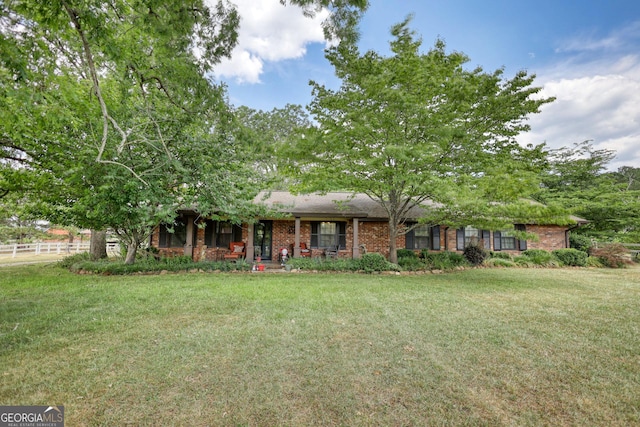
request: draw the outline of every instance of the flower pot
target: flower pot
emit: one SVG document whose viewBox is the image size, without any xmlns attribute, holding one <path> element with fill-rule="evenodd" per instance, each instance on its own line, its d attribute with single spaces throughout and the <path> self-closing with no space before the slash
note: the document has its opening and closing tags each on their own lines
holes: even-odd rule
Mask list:
<svg viewBox="0 0 640 427">
<path fill-rule="evenodd" d="M 263 271 L 265 270 L 265 266 L 264 264 L 260 264 L 259 266 L 258 264 L 258 271 Z"/>
</svg>

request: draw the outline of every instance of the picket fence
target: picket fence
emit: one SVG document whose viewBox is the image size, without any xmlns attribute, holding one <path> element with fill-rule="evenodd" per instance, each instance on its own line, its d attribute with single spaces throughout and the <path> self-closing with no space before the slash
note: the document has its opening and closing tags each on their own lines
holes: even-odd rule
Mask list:
<svg viewBox="0 0 640 427">
<path fill-rule="evenodd" d="M 41 242 L 43 243 L 22 244 L 17 243 L 11 244 L 0 245 L 0 257 L 10 256 L 14 258 L 21 256 L 31 255 L 64 254 L 71 254 L 89 251 L 90 242 L 57 243 Z M 120 253 L 120 247 L 119 243 L 107 243 L 107 253 L 110 255 L 116 255 Z"/>
</svg>

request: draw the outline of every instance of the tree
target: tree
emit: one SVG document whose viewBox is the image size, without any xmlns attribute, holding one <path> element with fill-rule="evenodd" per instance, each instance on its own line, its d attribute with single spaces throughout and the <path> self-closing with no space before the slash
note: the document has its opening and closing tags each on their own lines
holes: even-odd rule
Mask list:
<svg viewBox="0 0 640 427">
<path fill-rule="evenodd" d="M 391 57 L 384 57 L 371 50 L 361 55 L 354 43 L 346 42 L 328 50 L 327 57 L 343 82 L 339 90 L 332 90 L 312 81 L 314 99 L 309 109 L 319 125 L 318 133 L 304 135 L 287 153 L 289 174 L 298 179 L 295 189 L 299 191 L 327 191 L 335 189 L 364 193 L 384 207 L 389 217 L 389 249 L 391 262 L 396 262 L 396 237 L 408 229 L 402 227 L 411 208 L 432 201 L 430 212 L 423 220 L 476 223 L 481 221 L 507 224 L 509 211 L 504 206 L 531 192 L 536 186 L 538 173 L 544 162 L 544 150 L 540 147 L 523 148 L 514 140 L 518 134 L 529 129 L 525 121 L 528 115 L 539 112 L 540 106 L 553 100 L 536 98 L 539 88 L 531 87 L 534 77 L 520 71 L 513 79 L 503 80 L 501 69 L 487 74 L 480 68 L 469 71 L 463 68 L 468 59 L 462 52 L 445 53 L 445 43 L 439 40 L 427 54 L 420 53 L 421 43 L 409 29 L 408 19 L 392 28 Z M 531 205 L 519 204 L 518 213 L 532 216 Z M 497 209 L 505 216 L 499 218 L 492 215 Z"/>
<path fill-rule="evenodd" d="M 262 182 L 265 189 L 285 189 L 287 185 L 286 177 L 278 171 L 278 151 L 289 143 L 301 133 L 314 126 L 303 107 L 298 105 L 287 104 L 283 109 L 276 108 L 267 112 L 240 106 L 235 112 L 239 122 L 243 125 L 240 136 L 246 143 L 255 158 L 254 170 Z"/>
<path fill-rule="evenodd" d="M 640 239 L 640 186 L 638 181 L 640 174 L 637 168 L 624 166 L 613 172 L 606 171 L 608 164 L 615 156 L 615 151 L 595 148 L 591 141 L 585 141 L 572 146 L 550 151 L 548 156 L 549 168 L 543 174 L 541 188 L 535 199 L 550 205 L 554 204 L 566 207 L 571 213 L 589 220 L 589 223 L 577 230 L 578 233 L 604 240 L 616 240 L 636 242 Z"/>
</svg>

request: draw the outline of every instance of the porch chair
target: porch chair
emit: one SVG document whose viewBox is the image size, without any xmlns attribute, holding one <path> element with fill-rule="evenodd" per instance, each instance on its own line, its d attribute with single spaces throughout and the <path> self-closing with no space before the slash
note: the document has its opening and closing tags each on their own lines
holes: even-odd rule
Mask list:
<svg viewBox="0 0 640 427">
<path fill-rule="evenodd" d="M 339 245 L 337 245 L 329 248 L 325 249 L 325 257 L 328 258 L 333 258 L 337 259 L 338 257 L 339 249 Z"/>
<path fill-rule="evenodd" d="M 229 248 L 231 252 L 224 254 L 223 258 L 226 260 L 243 258 L 247 257 L 246 256 L 245 242 L 230 242 Z"/>
<path fill-rule="evenodd" d="M 305 242 L 301 242 L 300 245 L 300 256 L 303 257 L 311 257 L 311 251 L 307 246 Z"/>
</svg>

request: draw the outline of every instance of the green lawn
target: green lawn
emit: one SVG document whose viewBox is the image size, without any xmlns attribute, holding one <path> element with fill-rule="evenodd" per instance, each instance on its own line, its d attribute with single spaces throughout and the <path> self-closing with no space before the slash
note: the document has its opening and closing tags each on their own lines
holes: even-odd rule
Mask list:
<svg viewBox="0 0 640 427">
<path fill-rule="evenodd" d="M 533 425 L 618 426 L 640 425 L 640 269 L 614 270 L 562 269 L 476 269 L 440 275 L 407 276 L 340 274 L 196 274 L 124 277 L 75 275 L 49 265 L 0 268 L 0 405 L 64 405 L 67 425 L 214 425 L 283 426 L 324 425 Z"/>
</svg>

